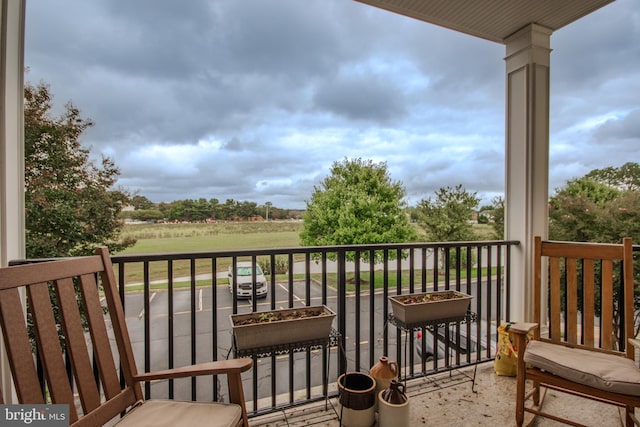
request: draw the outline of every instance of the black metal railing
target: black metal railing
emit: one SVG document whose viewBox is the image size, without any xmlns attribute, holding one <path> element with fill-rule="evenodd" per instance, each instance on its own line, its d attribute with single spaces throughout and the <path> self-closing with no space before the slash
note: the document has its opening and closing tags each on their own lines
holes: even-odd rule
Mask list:
<svg viewBox="0 0 640 427">
<path fill-rule="evenodd" d="M 476 242 L 428 243 L 312 247 L 145 255 L 117 255 L 113 257 L 137 362 L 141 370 L 148 371 L 220 359 L 234 356 L 229 315 L 307 305 L 327 305 L 336 312 L 337 346 L 254 359 L 254 367 L 244 380 L 250 414 L 255 415 L 321 399 L 336 394 L 335 381 L 345 371 L 368 371 L 382 354 L 402 360 L 402 378 L 411 378 L 470 365 L 493 358 L 496 327 L 501 320 L 509 319 L 509 274 L 511 250 L 517 241 L 480 241 Z M 387 323 L 388 297 L 407 293 L 449 289 L 458 290 L 474 296 L 471 309 L 477 321 L 434 330 L 428 339 L 421 339 Z M 148 383 L 145 388 L 146 397 L 200 400 L 224 400 L 224 384 L 216 379 L 194 379 Z M 233 274 L 229 283 L 228 268 L 234 271 L 239 260 L 263 265 L 268 282 L 268 292 L 265 300 L 257 299 L 255 286 L 252 297 L 245 301 L 238 299 L 237 278 Z M 444 349 L 445 358 L 436 350 L 432 361 L 423 356 L 427 348 Z M 252 279 L 257 279 L 254 268 Z"/>
<path fill-rule="evenodd" d="M 254 356 L 254 367 L 244 378 L 249 413 L 253 416 L 337 395 L 335 380 L 344 371 L 367 371 L 382 354 L 394 357 L 402 362 L 401 379 L 416 377 L 458 368 L 494 359 L 496 327 L 501 320 L 510 320 L 510 273 L 512 247 L 519 245 L 518 241 L 482 241 L 476 242 L 399 244 L 317 247 L 146 255 L 112 256 L 138 367 L 147 371 L 233 357 L 232 341 L 228 314 L 310 305 L 324 304 L 336 311 L 335 331 L 330 346 L 286 355 Z M 388 323 L 389 296 L 418 291 L 455 289 L 472 295 L 473 322 L 460 322 L 452 326 L 408 333 Z M 204 379 L 172 380 L 146 384 L 146 397 L 225 401 L 225 379 Z M 269 284 L 268 296 L 263 300 L 240 301 L 235 285 L 229 291 L 227 269 L 246 259 L 264 265 Z M 639 265 L 640 244 L 633 247 L 635 265 Z M 12 260 L 11 265 L 45 260 Z M 434 356 L 432 361 L 427 356 L 429 348 Z"/>
</svg>

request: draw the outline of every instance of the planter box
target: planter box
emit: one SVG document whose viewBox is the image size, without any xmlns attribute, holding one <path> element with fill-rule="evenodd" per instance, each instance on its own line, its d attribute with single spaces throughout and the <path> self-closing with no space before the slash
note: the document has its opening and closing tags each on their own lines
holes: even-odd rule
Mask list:
<svg viewBox="0 0 640 427">
<path fill-rule="evenodd" d="M 388 297 L 394 317 L 405 324 L 414 324 L 444 319 L 462 317 L 466 314 L 470 306 L 472 296 L 460 292 L 448 290 L 395 296 Z"/>
<path fill-rule="evenodd" d="M 296 343 L 303 343 L 309 341 L 329 338 L 332 323 L 336 314 L 325 305 L 276 310 L 243 314 L 229 315 L 235 339 L 236 350 L 257 349 Z M 294 313 L 303 316 L 290 319 L 265 321 L 276 316 L 289 316 Z M 240 324 L 249 320 L 255 322 L 250 324 Z M 309 315 L 303 313 L 310 313 Z"/>
</svg>

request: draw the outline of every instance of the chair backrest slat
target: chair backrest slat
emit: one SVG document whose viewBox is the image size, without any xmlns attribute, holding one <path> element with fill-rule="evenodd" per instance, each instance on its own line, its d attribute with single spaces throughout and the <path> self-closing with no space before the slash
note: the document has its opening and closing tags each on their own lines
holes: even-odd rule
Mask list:
<svg viewBox="0 0 640 427">
<path fill-rule="evenodd" d="M 603 260 L 601 268 L 602 270 L 602 277 L 601 292 L 602 296 L 601 303 L 601 331 L 602 347 L 608 349 L 613 349 L 614 343 L 613 331 L 614 313 L 614 301 L 613 264 L 611 260 Z"/>
<path fill-rule="evenodd" d="M 53 402 L 69 405 L 69 415 L 71 424 L 77 420 L 78 415 L 75 409 L 75 404 L 62 350 L 59 339 L 54 314 L 47 282 L 27 286 L 28 305 L 33 321 L 39 356 L 43 365 L 50 395 Z"/>
<path fill-rule="evenodd" d="M 538 302 L 534 303 L 534 322 L 549 325 L 549 339 L 553 342 L 563 342 L 570 345 L 618 351 L 624 351 L 617 349 L 616 326 L 624 327 L 625 337 L 633 337 L 633 265 L 631 239 L 625 238 L 623 244 L 604 244 L 543 241 L 537 236 L 535 242 L 535 253 L 534 296 L 541 299 L 544 294 L 541 289 L 544 277 L 548 277 L 549 313 L 540 313 L 542 305 Z M 624 306 L 619 307 L 616 299 L 616 267 L 622 261 L 623 271 L 619 293 L 623 295 Z M 548 259 L 548 272 L 541 271 L 543 267 L 542 258 Z M 628 357 L 634 352 L 627 345 L 625 349 Z M 624 318 L 617 322 L 617 316 L 624 311 Z M 599 323 L 595 323 L 599 315 Z"/>
<path fill-rule="evenodd" d="M 100 397 L 97 385 L 93 373 L 93 369 L 86 341 L 73 280 L 69 278 L 58 280 L 55 288 L 61 315 L 62 324 L 66 340 L 66 348 L 74 368 L 73 373 L 75 377 L 79 392 L 79 395 L 84 413 L 89 412 L 96 408 L 100 405 Z"/>
<path fill-rule="evenodd" d="M 20 402 L 27 402 L 37 404 L 43 404 L 44 400 L 34 362 L 34 358 L 27 330 L 23 308 L 23 302 L 20 297 L 18 289 L 10 289 L 0 290 L 0 324 L 2 328 L 6 350 L 14 381 L 17 397 Z"/>
<path fill-rule="evenodd" d="M 84 304 L 95 357 L 106 398 L 110 399 L 116 396 L 121 390 L 119 379 L 113 355 L 111 351 L 111 346 L 104 320 L 104 315 L 95 279 L 94 274 L 80 276 L 80 290 Z"/>
<path fill-rule="evenodd" d="M 577 263 L 575 259 L 567 259 L 567 286 L 566 290 L 567 306 L 567 341 L 571 344 L 577 344 L 578 336 L 578 284 L 576 267 Z"/>
<path fill-rule="evenodd" d="M 552 286 L 550 290 L 551 303 L 550 310 L 551 308 L 550 317 L 551 326 L 550 330 L 552 339 L 559 339 L 561 332 L 561 298 L 560 287 Z M 560 272 L 559 261 L 556 257 L 549 260 L 550 268 L 550 282 L 555 283 L 560 281 Z"/>
<path fill-rule="evenodd" d="M 584 301 L 583 306 L 583 315 L 584 331 L 595 331 L 595 321 L 596 317 L 595 306 L 595 277 L 594 272 L 595 264 L 593 259 L 583 259 L 583 278 L 584 282 L 583 287 L 584 291 L 583 296 Z M 583 336 L 585 346 L 594 348 L 595 338 L 593 333 L 584 333 Z"/>
<path fill-rule="evenodd" d="M 127 326 L 125 322 L 125 316 L 118 292 L 115 276 L 112 268 L 108 269 L 102 269 L 101 274 L 102 280 L 105 284 L 104 288 L 105 296 L 110 314 L 114 334 L 121 359 L 122 371 L 124 378 L 126 384 L 133 389 L 136 396 L 136 400 L 143 400 L 143 397 L 140 383 L 133 380 L 133 376 L 137 375 L 137 370 Z M 106 248 L 98 248 L 97 252 L 102 259 L 105 265 L 111 265 L 110 262 L 109 254 Z"/>
</svg>

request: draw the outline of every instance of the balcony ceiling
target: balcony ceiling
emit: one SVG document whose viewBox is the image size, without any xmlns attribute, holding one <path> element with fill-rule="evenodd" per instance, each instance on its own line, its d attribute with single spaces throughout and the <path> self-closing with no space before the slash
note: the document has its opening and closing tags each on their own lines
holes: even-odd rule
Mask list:
<svg viewBox="0 0 640 427">
<path fill-rule="evenodd" d="M 503 44 L 506 38 L 528 25 L 534 23 L 555 31 L 610 3 L 615 0 L 452 0 L 355 0 L 357 1 L 384 9 L 406 16 Z"/>
</svg>

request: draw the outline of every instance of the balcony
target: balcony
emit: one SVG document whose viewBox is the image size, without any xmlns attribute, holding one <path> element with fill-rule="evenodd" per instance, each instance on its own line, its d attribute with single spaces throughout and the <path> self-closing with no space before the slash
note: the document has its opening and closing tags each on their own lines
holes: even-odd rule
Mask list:
<svg viewBox="0 0 640 427">
<path fill-rule="evenodd" d="M 112 256 L 115 267 L 138 368 L 144 372 L 233 357 L 235 353 L 229 321 L 229 314 L 259 312 L 275 308 L 325 304 L 337 312 L 331 345 L 283 354 L 253 356 L 254 366 L 243 377 L 247 408 L 253 426 L 292 425 L 336 425 L 339 416 L 336 381 L 340 374 L 349 371 L 367 372 L 382 354 L 399 361 L 400 380 L 404 382 L 411 400 L 412 425 L 437 422 L 446 425 L 509 425 L 513 424 L 515 378 L 496 376 L 492 364 L 496 346 L 495 331 L 498 324 L 510 319 L 509 298 L 512 288 L 508 275 L 512 252 L 520 243 L 513 241 L 481 241 L 475 242 L 426 243 L 291 248 L 127 256 Z M 472 295 L 473 319 L 433 329 L 430 333 L 419 329 L 408 332 L 389 323 L 389 296 L 424 290 L 458 290 Z M 201 379 L 167 380 L 145 383 L 145 397 L 200 401 L 227 400 L 225 379 L 206 377 Z M 264 265 L 269 288 L 266 298 L 239 300 L 237 288 L 227 284 L 227 266 L 234 266 L 243 261 Z M 588 404 L 552 391 L 545 406 L 559 408 L 561 413 L 576 412 L 574 419 L 593 425 L 618 425 L 619 416 L 615 408 L 600 404 Z M 432 348 L 433 359 L 422 358 Z M 539 425 L 552 425 L 543 420 Z"/>
</svg>

